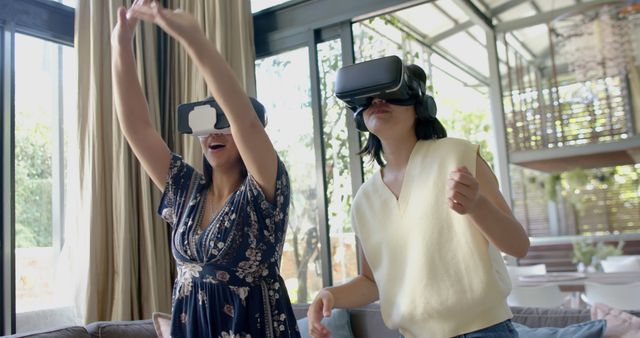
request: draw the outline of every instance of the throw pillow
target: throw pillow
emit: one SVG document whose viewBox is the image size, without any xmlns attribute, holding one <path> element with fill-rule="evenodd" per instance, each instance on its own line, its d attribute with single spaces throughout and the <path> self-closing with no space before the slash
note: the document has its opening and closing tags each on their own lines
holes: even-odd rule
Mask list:
<svg viewBox="0 0 640 338">
<path fill-rule="evenodd" d="M 347 310 L 341 309 L 333 309 L 330 317 L 326 317 L 321 320 L 322 324 L 326 326 L 331 333 L 331 338 L 354 338 L 351 328 L 349 313 Z M 309 338 L 309 326 L 307 318 L 305 317 L 298 320 L 297 322 L 302 338 Z"/>
<path fill-rule="evenodd" d="M 157 336 L 161 338 L 170 338 L 171 328 L 171 315 L 169 314 L 158 312 L 153 312 L 152 317 L 153 323 Z"/>
<path fill-rule="evenodd" d="M 592 306 L 591 313 L 591 319 L 603 319 L 607 321 L 607 326 L 604 337 L 607 338 L 629 338 L 640 337 L 640 318 L 629 313 L 609 306 L 601 303 L 597 303 Z"/>
<path fill-rule="evenodd" d="M 515 322 L 513 323 L 515 328 L 518 332 L 520 338 L 602 338 L 605 331 L 606 323 L 604 320 L 594 320 L 570 325 L 561 328 L 549 327 L 531 328 Z"/>
</svg>

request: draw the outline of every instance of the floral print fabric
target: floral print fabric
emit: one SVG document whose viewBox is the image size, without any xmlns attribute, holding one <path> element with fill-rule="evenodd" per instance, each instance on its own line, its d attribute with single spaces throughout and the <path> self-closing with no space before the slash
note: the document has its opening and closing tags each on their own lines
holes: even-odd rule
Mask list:
<svg viewBox="0 0 640 338">
<path fill-rule="evenodd" d="M 199 228 L 207 195 L 203 176 L 177 155 L 173 153 L 167 183 L 157 212 L 172 226 L 171 244 L 172 252 L 177 264 L 177 276 L 173 289 L 172 337 L 222 337 L 243 338 L 300 337 L 297 325 L 283 280 L 279 273 L 279 268 L 286 231 L 290 192 L 289 179 L 283 163 L 279 158 L 274 203 L 267 201 L 256 181 L 249 174 L 240 187 L 228 199 L 218 214 L 208 221 L 208 226 L 201 232 Z"/>
</svg>

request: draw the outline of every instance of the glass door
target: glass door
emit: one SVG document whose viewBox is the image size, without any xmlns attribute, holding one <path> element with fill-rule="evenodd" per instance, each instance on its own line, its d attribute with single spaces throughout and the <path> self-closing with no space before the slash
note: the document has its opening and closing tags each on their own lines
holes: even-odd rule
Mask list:
<svg viewBox="0 0 640 338">
<path fill-rule="evenodd" d="M 281 265 L 281 273 L 284 278 L 292 303 L 309 303 L 322 286 L 321 256 L 320 251 L 320 223 L 317 210 L 318 206 L 316 163 L 314 144 L 314 125 L 311 104 L 309 49 L 305 47 L 257 60 L 256 69 L 257 97 L 266 107 L 268 121 L 266 129 L 280 157 L 286 165 L 291 183 L 291 201 L 288 227 Z"/>
<path fill-rule="evenodd" d="M 14 150 L 15 228 L 15 276 L 16 326 L 17 332 L 34 331 L 58 325 L 78 323 L 72 304 L 72 299 L 66 291 L 67 265 L 60 255 L 64 240 L 65 218 L 64 205 L 76 205 L 65 192 L 68 171 L 69 135 L 71 129 L 75 128 L 73 116 L 77 100 L 76 58 L 73 48 L 22 34 L 15 34 L 15 119 L 14 128 L 15 146 Z"/>
</svg>

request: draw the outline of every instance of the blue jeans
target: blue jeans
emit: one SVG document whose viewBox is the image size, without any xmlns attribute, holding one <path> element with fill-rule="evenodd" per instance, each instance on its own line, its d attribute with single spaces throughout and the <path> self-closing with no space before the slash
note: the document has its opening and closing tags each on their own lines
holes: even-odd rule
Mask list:
<svg viewBox="0 0 640 338">
<path fill-rule="evenodd" d="M 456 336 L 455 338 L 518 338 L 519 336 L 511 321 L 512 320 L 507 320 L 489 327 L 472 332 Z M 403 338 L 402 336 L 399 337 Z"/>
</svg>

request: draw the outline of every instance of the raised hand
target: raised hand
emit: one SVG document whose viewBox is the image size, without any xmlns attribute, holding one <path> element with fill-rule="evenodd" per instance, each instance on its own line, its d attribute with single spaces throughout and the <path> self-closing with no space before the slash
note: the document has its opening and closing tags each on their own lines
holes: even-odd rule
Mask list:
<svg viewBox="0 0 640 338">
<path fill-rule="evenodd" d="M 473 212 L 480 195 L 479 192 L 479 184 L 477 180 L 465 166 L 454 169 L 450 172 L 447 187 L 447 195 L 449 206 L 450 208 L 460 214 L 467 214 Z"/>
<path fill-rule="evenodd" d="M 200 30 L 199 24 L 193 16 L 181 10 L 182 9 L 171 10 L 163 8 L 161 4 L 156 1 L 149 2 L 145 0 L 145 3 L 139 6 L 134 6 L 129 10 L 129 14 L 134 18 L 154 23 L 177 40 L 183 41 L 195 33 L 199 32 Z"/>
<path fill-rule="evenodd" d="M 117 22 L 111 34 L 111 43 L 113 47 L 126 47 L 131 45 L 134 32 L 139 20 L 137 18 L 130 16 L 129 12 L 123 7 L 119 7 L 117 11 Z M 148 5 L 150 0 L 135 0 L 129 11 L 140 6 Z"/>
</svg>

